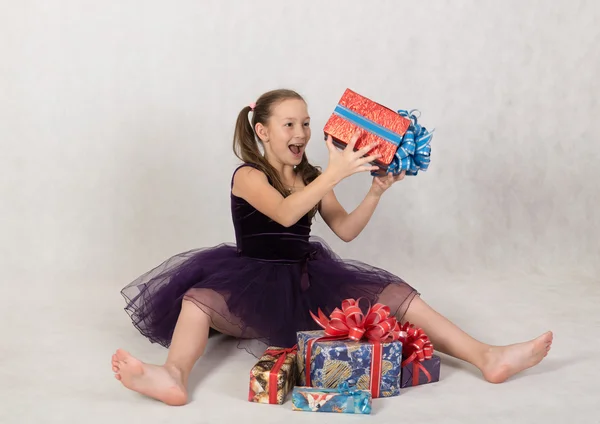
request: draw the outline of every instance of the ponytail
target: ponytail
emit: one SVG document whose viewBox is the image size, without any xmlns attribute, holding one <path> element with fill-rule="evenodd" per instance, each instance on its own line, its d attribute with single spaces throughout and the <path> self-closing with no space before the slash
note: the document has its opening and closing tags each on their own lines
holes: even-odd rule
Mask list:
<svg viewBox="0 0 600 424">
<path fill-rule="evenodd" d="M 233 149 L 236 156 L 245 163 L 249 163 L 257 165 L 263 157 L 258 147 L 254 131 L 248 119 L 248 115 L 251 110 L 250 106 L 247 106 L 242 109 L 238 116 L 235 127 Z"/>
<path fill-rule="evenodd" d="M 233 149 L 236 156 L 245 163 L 253 165 L 265 174 L 271 183 L 284 197 L 289 195 L 283 184 L 279 175 L 276 170 L 268 161 L 260 151 L 256 135 L 253 128 L 256 124 L 257 120 L 257 109 L 255 107 L 252 122 L 252 126 L 249 121 L 249 114 L 252 110 L 250 106 L 246 106 L 240 112 L 237 119 L 235 128 L 233 144 Z"/>
</svg>

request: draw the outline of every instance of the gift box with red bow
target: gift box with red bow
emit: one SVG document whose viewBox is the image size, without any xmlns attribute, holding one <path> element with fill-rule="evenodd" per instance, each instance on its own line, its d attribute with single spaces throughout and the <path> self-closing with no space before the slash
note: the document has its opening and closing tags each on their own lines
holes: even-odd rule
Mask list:
<svg viewBox="0 0 600 424">
<path fill-rule="evenodd" d="M 361 134 L 355 145 L 356 150 L 368 145 L 377 145 L 368 154 L 378 154 L 382 156 L 373 163 L 381 169 L 373 174 L 382 175 L 389 173 L 396 175 L 404 171 L 409 175 L 417 175 L 419 170 L 427 171 L 430 161 L 432 133 L 418 123 L 417 116 L 411 111 L 400 110 L 396 112 L 347 88 L 324 127 L 325 136 L 331 136 L 334 144 L 341 148 L 345 148 L 356 131 L 360 130 Z"/>
<path fill-rule="evenodd" d="M 363 312 L 359 306 L 359 300 L 347 299 L 342 302 L 341 308 L 336 308 L 328 318 L 320 309 L 317 316 L 311 313 L 312 317 L 324 330 L 297 332 L 298 350 L 299 384 L 307 387 L 324 388 L 335 388 L 345 381 L 360 390 L 370 390 L 373 398 L 396 396 L 400 394 L 400 385 L 403 344 L 400 340 L 400 325 L 390 313 L 389 307 L 377 304 Z"/>
<path fill-rule="evenodd" d="M 433 353 L 433 345 L 423 330 L 415 327 L 408 322 L 402 325 L 400 339 L 403 343 L 403 356 L 401 376 L 401 388 L 410 387 L 439 381 L 440 377 L 441 358 Z"/>
<path fill-rule="evenodd" d="M 296 359 L 297 347 L 283 349 L 278 347 L 269 347 L 263 355 L 250 371 L 250 384 L 248 401 L 253 402 L 271 404 L 283 404 L 287 396 L 295 385 L 298 373 Z"/>
</svg>

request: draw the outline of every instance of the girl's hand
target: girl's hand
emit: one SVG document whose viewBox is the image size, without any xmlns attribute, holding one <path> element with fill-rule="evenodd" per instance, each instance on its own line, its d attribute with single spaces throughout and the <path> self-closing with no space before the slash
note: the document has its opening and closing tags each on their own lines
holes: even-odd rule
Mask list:
<svg viewBox="0 0 600 424">
<path fill-rule="evenodd" d="M 404 179 L 406 171 L 402 171 L 400 174 L 395 176 L 391 172 L 387 175 L 383 176 L 374 176 L 373 181 L 370 191 L 373 195 L 380 196 L 389 188 L 395 183 Z"/>
<path fill-rule="evenodd" d="M 339 150 L 333 143 L 331 136 L 327 137 L 326 142 L 329 152 L 329 163 L 325 172 L 329 173 L 337 183 L 351 175 L 361 172 L 370 172 L 378 169 L 378 167 L 368 164 L 381 156 L 377 155 L 364 156 L 376 146 L 374 145 L 366 146 L 354 152 L 355 145 L 361 133 L 360 130 L 356 131 L 347 145 L 343 150 Z"/>
</svg>

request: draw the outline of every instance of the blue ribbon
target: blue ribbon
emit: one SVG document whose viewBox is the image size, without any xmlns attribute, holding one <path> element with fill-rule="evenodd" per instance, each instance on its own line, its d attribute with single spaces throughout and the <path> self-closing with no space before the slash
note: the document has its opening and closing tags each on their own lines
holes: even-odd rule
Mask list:
<svg viewBox="0 0 600 424">
<path fill-rule="evenodd" d="M 334 110 L 334 114 L 335 114 L 361 128 L 397 146 L 401 144 L 402 140 L 402 136 L 367 118 L 343 106 L 338 104 Z"/>
<path fill-rule="evenodd" d="M 387 169 L 386 174 L 392 173 L 394 175 L 399 175 L 402 171 L 406 171 L 406 175 L 416 176 L 419 170 L 425 171 L 429 168 L 430 160 L 431 148 L 430 144 L 433 133 L 429 131 L 424 127 L 419 124 L 417 118 L 414 114 L 415 110 L 408 111 L 404 110 L 398 110 L 400 115 L 410 119 L 411 123 L 408 128 L 401 141 L 394 157 Z M 381 171 L 374 171 L 370 174 L 374 176 L 380 175 Z"/>
<path fill-rule="evenodd" d="M 359 410 L 365 413 L 370 413 L 371 407 L 368 397 L 361 395 L 362 391 L 356 389 L 355 386 L 351 387 L 347 381 L 342 381 L 344 382 L 339 383 L 337 390 L 340 394 L 350 397 L 355 403 L 358 399 L 359 405 L 358 403 Z"/>
<path fill-rule="evenodd" d="M 338 386 L 337 391 L 343 395 L 354 396 L 357 391 L 354 385 L 352 389 L 347 381 L 344 381 L 338 384 Z"/>
</svg>

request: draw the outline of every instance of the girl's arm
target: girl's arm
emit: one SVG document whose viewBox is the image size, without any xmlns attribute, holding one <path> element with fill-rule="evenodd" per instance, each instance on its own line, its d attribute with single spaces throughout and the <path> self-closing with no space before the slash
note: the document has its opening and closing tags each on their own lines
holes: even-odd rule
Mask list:
<svg viewBox="0 0 600 424">
<path fill-rule="evenodd" d="M 234 178 L 233 194 L 244 199 L 260 212 L 287 228 L 293 225 L 316 205 L 327 192 L 331 191 L 337 182 L 330 174 L 323 173 L 303 189 L 285 198 L 269 183 L 265 174 L 259 170 L 251 167 L 245 167 L 238 170 Z"/>
<path fill-rule="evenodd" d="M 332 190 L 326 194 L 321 203 L 320 214 L 325 222 L 338 237 L 345 242 L 349 242 L 356 238 L 363 230 L 371 218 L 380 200 L 380 196 L 371 190 L 369 192 L 364 199 L 354 211 L 348 213 L 339 202 Z"/>
<path fill-rule="evenodd" d="M 359 131 L 352 138 L 345 149 L 341 151 L 334 146 L 331 137 L 327 137 L 326 143 L 329 151 L 329 165 L 323 173 L 303 189 L 284 198 L 275 188 L 270 185 L 266 176 L 263 172 L 251 167 L 243 167 L 236 172 L 232 190 L 233 194 L 244 199 L 257 210 L 285 227 L 292 226 L 322 200 L 324 196 L 334 188 L 340 181 L 349 176 L 361 172 L 368 172 L 378 168 L 368 164 L 378 158 L 379 155 L 364 156 L 375 146 L 370 145 L 354 151 L 355 144 L 359 136 Z"/>
</svg>

